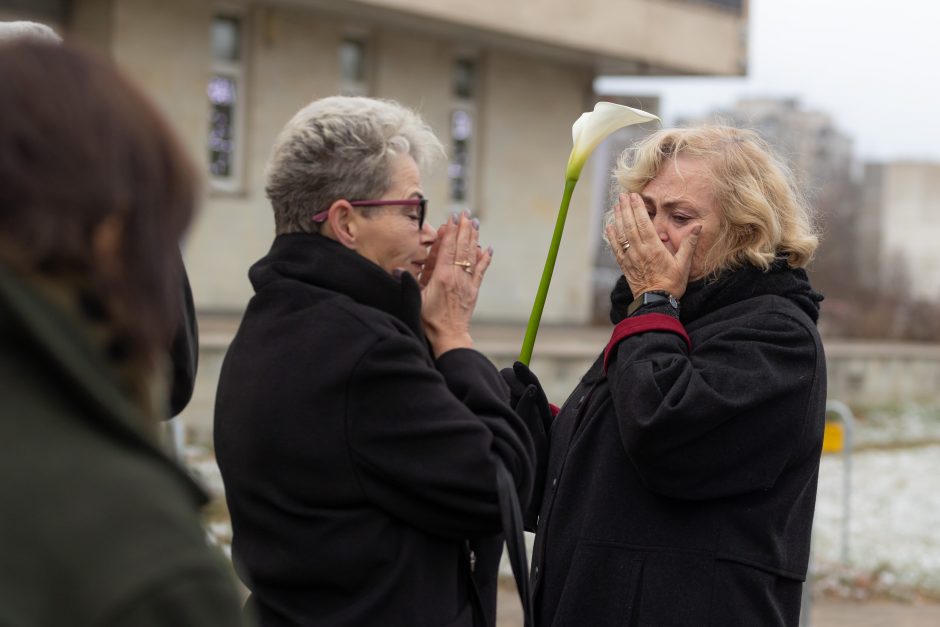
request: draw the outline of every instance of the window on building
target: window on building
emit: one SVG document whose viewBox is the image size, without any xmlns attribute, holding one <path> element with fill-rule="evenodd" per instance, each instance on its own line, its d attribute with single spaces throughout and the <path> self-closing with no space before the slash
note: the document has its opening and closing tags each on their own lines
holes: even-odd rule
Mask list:
<svg viewBox="0 0 940 627">
<path fill-rule="evenodd" d="M 370 65 L 369 60 L 369 47 L 365 38 L 349 36 L 343 39 L 339 47 L 340 90 L 343 95 L 356 96 L 369 96 Z"/>
<path fill-rule="evenodd" d="M 241 187 L 241 158 L 243 138 L 242 121 L 244 114 L 244 37 L 242 21 L 238 16 L 223 15 L 214 17 L 210 32 L 211 58 L 211 70 L 207 90 L 209 105 L 208 153 L 210 178 L 213 188 L 235 192 Z"/>
<path fill-rule="evenodd" d="M 478 67 L 475 59 L 465 58 L 458 58 L 453 66 L 453 104 L 451 112 L 450 127 L 451 157 L 448 169 L 450 186 L 449 197 L 452 212 L 467 209 L 474 213 L 473 200 L 475 169 L 478 75 Z"/>
</svg>

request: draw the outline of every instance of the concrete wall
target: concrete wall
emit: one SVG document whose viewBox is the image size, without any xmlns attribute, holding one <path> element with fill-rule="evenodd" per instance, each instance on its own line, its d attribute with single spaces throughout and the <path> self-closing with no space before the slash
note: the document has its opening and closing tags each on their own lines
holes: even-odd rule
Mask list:
<svg viewBox="0 0 940 627">
<path fill-rule="evenodd" d="M 828 399 L 844 401 L 855 409 L 880 408 L 895 408 L 914 403 L 940 406 L 940 345 L 871 342 L 825 341 L 828 376 Z M 540 332 L 532 364 L 551 402 L 561 405 L 607 343 L 610 333 L 610 327 L 570 327 L 546 326 Z M 222 360 L 235 327 L 234 321 L 230 320 L 221 325 L 210 321 L 202 335 L 198 379 L 193 399 L 181 417 L 192 440 L 211 447 L 212 419 L 215 393 Z M 476 348 L 482 352 L 499 368 L 510 366 L 517 357 L 525 325 L 478 325 L 473 330 Z"/>
<path fill-rule="evenodd" d="M 940 404 L 940 345 L 900 343 L 831 341 L 825 344 L 828 369 L 828 398 L 843 401 L 854 407 L 894 407 L 910 403 Z"/>
<path fill-rule="evenodd" d="M 484 131 L 481 140 L 484 157 L 481 161 L 480 189 L 483 237 L 494 247 L 494 259 L 479 300 L 478 311 L 481 318 L 504 320 L 526 320 L 532 304 L 553 231 L 564 186 L 564 171 L 571 146 L 571 125 L 585 107 L 590 87 L 590 75 L 584 72 L 506 53 L 494 52 L 487 56 L 483 100 Z M 589 168 L 582 176 L 573 198 L 544 316 L 546 321 L 588 321 L 590 300 L 591 238 L 591 172 Z"/>
</svg>

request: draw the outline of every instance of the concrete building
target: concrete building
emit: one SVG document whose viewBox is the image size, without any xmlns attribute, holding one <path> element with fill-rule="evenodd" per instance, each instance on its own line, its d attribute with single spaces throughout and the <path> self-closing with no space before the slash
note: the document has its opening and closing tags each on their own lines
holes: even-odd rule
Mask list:
<svg viewBox="0 0 940 627">
<path fill-rule="evenodd" d="M 898 161 L 894 162 L 866 164 L 863 185 L 862 204 L 857 227 L 858 244 L 854 261 L 867 287 L 919 299 L 936 301 L 940 299 L 940 163 Z"/>
<path fill-rule="evenodd" d="M 545 258 L 561 196 L 573 122 L 594 104 L 593 81 L 600 74 L 742 75 L 746 71 L 747 7 L 746 0 L 248 0 L 0 0 L 0 19 L 36 19 L 102 49 L 134 77 L 162 108 L 207 176 L 203 206 L 183 247 L 202 326 L 213 347 L 203 357 L 193 412 L 210 411 L 219 356 L 227 344 L 227 330 L 214 334 L 212 321 L 224 320 L 219 329 L 230 329 L 252 294 L 246 270 L 270 248 L 274 221 L 263 190 L 264 166 L 277 132 L 294 112 L 314 98 L 342 93 L 392 98 L 419 110 L 448 148 L 450 162 L 424 178 L 432 223 L 441 222 L 453 209 L 468 208 L 481 220 L 482 242 L 496 251 L 477 307 L 478 320 L 518 323 L 520 342 Z M 585 324 L 591 313 L 591 277 L 599 225 L 591 210 L 598 204 L 590 163 L 576 191 L 544 316 L 545 323 Z"/>
<path fill-rule="evenodd" d="M 573 120 L 592 104 L 592 81 L 599 72 L 740 75 L 745 69 L 745 3 L 668 0 L 531 0 L 519 3 L 496 0 L 229 0 L 223 3 L 206 0 L 34 0 L 0 2 L 0 18 L 33 17 L 106 50 L 145 87 L 166 113 L 210 178 L 204 207 L 184 247 L 199 310 L 239 313 L 252 292 L 245 276 L 250 264 L 265 253 L 273 236 L 273 219 L 263 191 L 263 167 L 277 132 L 295 111 L 312 99 L 342 92 L 392 98 L 419 109 L 448 147 L 452 160 L 426 179 L 433 221 L 441 221 L 451 209 L 467 207 L 481 218 L 484 239 L 497 253 L 477 310 L 483 319 L 524 320 L 531 304 L 561 193 Z M 578 220 L 576 211 L 568 226 L 545 317 L 548 322 L 583 323 L 589 316 L 590 220 Z M 573 207 L 592 207 L 590 185 L 581 185 Z"/>
</svg>

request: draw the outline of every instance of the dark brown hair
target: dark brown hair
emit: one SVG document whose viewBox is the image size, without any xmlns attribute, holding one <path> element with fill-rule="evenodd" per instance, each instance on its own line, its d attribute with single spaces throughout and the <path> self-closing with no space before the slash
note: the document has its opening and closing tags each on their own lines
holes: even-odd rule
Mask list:
<svg viewBox="0 0 940 627">
<path fill-rule="evenodd" d="M 154 356 L 169 345 L 177 320 L 180 287 L 178 241 L 191 217 L 196 197 L 196 180 L 191 165 L 164 119 L 149 101 L 110 61 L 91 51 L 68 45 L 27 42 L 0 45 L 0 260 L 18 271 L 52 277 L 77 278 L 98 300 L 109 323 L 129 343 L 130 355 L 152 367 Z M 93 234 L 106 220 L 118 226 L 119 266 L 102 264 L 93 253 Z"/>
</svg>

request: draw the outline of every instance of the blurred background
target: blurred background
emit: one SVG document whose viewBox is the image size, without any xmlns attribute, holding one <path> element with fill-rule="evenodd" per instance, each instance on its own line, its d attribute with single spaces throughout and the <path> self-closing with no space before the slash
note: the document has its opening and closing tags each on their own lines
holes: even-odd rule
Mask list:
<svg viewBox="0 0 940 627">
<path fill-rule="evenodd" d="M 573 120 L 602 99 L 657 112 L 667 126 L 716 120 L 757 129 L 793 167 L 817 212 L 825 238 L 809 274 L 825 296 L 820 324 L 827 349 L 830 400 L 845 402 L 848 412 L 834 412 L 821 474 L 813 559 L 814 625 L 889 624 L 877 612 L 906 608 L 908 620 L 940 625 L 940 521 L 940 493 L 931 484 L 940 471 L 940 139 L 936 24 L 940 23 L 940 6 L 927 0 L 897 0 L 891 4 L 830 0 L 230 0 L 0 0 L 0 20 L 33 19 L 107 53 L 137 81 L 167 115 L 205 176 L 202 208 L 182 246 L 199 316 L 201 343 L 199 377 L 193 402 L 173 423 L 175 449 L 217 496 L 206 520 L 213 537 L 225 547 L 230 538 L 222 490 L 212 455 L 212 411 L 219 366 L 251 292 L 246 273 L 273 239 L 273 220 L 263 187 L 265 163 L 277 132 L 309 100 L 338 93 L 392 98 L 418 110 L 448 147 L 448 161 L 424 178 L 432 222 L 442 222 L 451 211 L 467 209 L 480 219 L 484 243 L 497 251 L 478 305 L 474 335 L 479 348 L 502 368 L 517 355 L 560 202 Z M 533 362 L 553 402 L 560 404 L 608 339 L 609 290 L 620 273 L 600 237 L 602 216 L 610 201 L 609 169 L 620 152 L 654 125 L 621 130 L 595 151 L 575 192 Z M 859 600 L 868 602 L 861 617 L 851 618 Z"/>
</svg>

